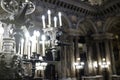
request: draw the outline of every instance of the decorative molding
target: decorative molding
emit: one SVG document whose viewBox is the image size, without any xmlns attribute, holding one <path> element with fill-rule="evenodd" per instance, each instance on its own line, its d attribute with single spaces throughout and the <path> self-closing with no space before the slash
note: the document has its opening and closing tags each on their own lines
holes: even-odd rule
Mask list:
<svg viewBox="0 0 120 80">
<path fill-rule="evenodd" d="M 111 33 L 103 33 L 101 34 L 93 34 L 92 36 L 95 40 L 99 40 L 108 39 L 113 39 L 113 34 Z"/>
<path fill-rule="evenodd" d="M 86 4 L 82 4 L 82 3 L 70 0 L 56 0 L 58 1 L 54 0 L 50 1 L 50 0 L 45 1 L 43 0 L 39 0 L 37 4 L 37 6 L 41 6 L 45 5 L 44 6 L 44 7 L 53 8 L 57 10 L 63 11 L 64 12 L 65 12 L 69 13 L 67 12 L 74 14 L 78 14 L 80 16 L 87 16 L 98 17 L 111 16 L 117 14 L 116 11 L 120 11 L 119 8 L 120 10 L 120 5 L 119 7 L 120 2 L 119 0 L 111 1 L 111 2 L 107 4 L 106 3 L 104 7 L 104 5 L 98 6 L 91 6 Z M 47 3 L 47 6 L 45 6 L 46 5 Z M 96 8 L 97 7 L 99 8 Z"/>
</svg>

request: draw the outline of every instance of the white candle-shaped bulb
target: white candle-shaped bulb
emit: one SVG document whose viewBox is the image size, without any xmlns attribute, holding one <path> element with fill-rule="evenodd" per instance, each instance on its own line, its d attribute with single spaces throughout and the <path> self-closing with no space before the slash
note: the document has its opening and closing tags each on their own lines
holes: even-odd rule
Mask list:
<svg viewBox="0 0 120 80">
<path fill-rule="evenodd" d="M 33 36 L 36 36 L 37 35 L 37 31 L 35 30 L 34 29 Z"/>
<path fill-rule="evenodd" d="M 29 38 L 30 37 L 29 32 L 26 32 L 25 35 L 26 38 Z"/>
<path fill-rule="evenodd" d="M 21 39 L 21 44 L 25 43 L 24 42 L 24 39 Z"/>
<path fill-rule="evenodd" d="M 0 21 L 0 31 L 1 29 L 0 34 L 0 51 L 2 51 L 3 40 L 4 28 L 2 27 L 2 23 Z"/>
<path fill-rule="evenodd" d="M 24 39 L 21 39 L 21 56 L 23 56 L 24 50 Z"/>
<path fill-rule="evenodd" d="M 37 43 L 36 38 L 34 34 L 30 39 L 32 44 L 31 48 L 31 52 L 36 52 L 36 41 Z"/>
<path fill-rule="evenodd" d="M 42 37 L 42 41 L 45 41 L 46 40 L 46 36 L 44 35 L 42 35 L 41 39 Z"/>
<path fill-rule="evenodd" d="M 3 34 L 4 32 L 4 28 L 2 27 L 2 23 L 0 23 L 0 31 L 1 29 L 0 34 Z"/>
<path fill-rule="evenodd" d="M 43 56 L 45 56 L 45 42 L 46 38 L 45 35 L 42 35 L 42 48 Z"/>
<path fill-rule="evenodd" d="M 42 17 L 43 28 L 46 28 L 45 20 L 45 16 L 43 14 Z"/>
<path fill-rule="evenodd" d="M 38 55 L 40 52 L 40 47 L 39 40 L 40 32 L 38 31 L 36 31 L 36 39 L 37 45 L 36 43 L 37 49 L 36 47 L 37 50 Z"/>
<path fill-rule="evenodd" d="M 29 2 L 29 0 L 25 0 L 25 2 Z"/>
<path fill-rule="evenodd" d="M 57 27 L 57 17 L 55 15 L 54 20 L 54 27 Z"/>
<path fill-rule="evenodd" d="M 39 37 L 40 36 L 40 32 L 38 31 L 36 31 L 36 36 Z"/>
<path fill-rule="evenodd" d="M 38 44 L 39 40 L 38 42 L 39 39 L 38 38 L 40 34 L 38 30 L 37 32 L 36 29 L 33 34 L 34 38 L 35 42 L 34 40 L 34 46 L 35 44 L 34 48 L 34 52 L 40 53 L 39 52 L 39 50 L 38 52 L 39 48 L 39 42 Z"/>
<path fill-rule="evenodd" d="M 39 60 L 43 61 L 43 60 L 42 56 L 39 56 Z"/>
<path fill-rule="evenodd" d="M 48 10 L 48 27 L 51 27 L 51 12 L 52 11 Z"/>
<path fill-rule="evenodd" d="M 26 37 L 25 42 L 24 54 L 27 55 L 29 54 L 28 50 L 29 46 L 28 48 L 29 40 L 29 38 L 30 36 L 28 31 L 25 32 L 25 39 Z"/>
<path fill-rule="evenodd" d="M 30 47 L 31 45 L 29 40 L 27 47 L 29 48 L 27 49 L 28 55 L 28 59 L 30 59 Z"/>
<path fill-rule="evenodd" d="M 61 12 L 58 13 L 59 21 L 60 26 L 62 26 L 62 21 L 61 16 L 62 16 Z"/>
</svg>

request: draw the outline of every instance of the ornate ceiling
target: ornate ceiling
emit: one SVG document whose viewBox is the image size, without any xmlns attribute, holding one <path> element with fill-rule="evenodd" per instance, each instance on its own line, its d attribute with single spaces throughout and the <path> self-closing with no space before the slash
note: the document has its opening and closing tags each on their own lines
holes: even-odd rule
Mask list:
<svg viewBox="0 0 120 80">
<path fill-rule="evenodd" d="M 120 6 L 120 0 L 32 0 L 30 1 L 34 2 L 37 7 L 36 9 L 39 13 L 39 14 L 43 12 L 44 8 L 47 9 L 51 8 L 52 9 L 64 12 L 70 14 L 74 14 L 80 16 L 89 16 L 96 17 L 100 17 L 115 15 L 117 13 L 119 16 Z M 98 1 L 98 3 L 100 2 L 103 4 L 99 5 L 93 5 L 90 3 L 95 1 Z M 0 13 L 1 15 L 5 13 L 2 9 L 0 9 Z M 34 14 L 37 15 L 37 14 L 38 13 Z"/>
<path fill-rule="evenodd" d="M 116 14 L 117 11 L 117 14 L 120 10 L 120 0 L 104 0 L 101 5 L 91 5 L 91 3 L 87 0 L 82 1 L 80 0 L 38 0 L 40 1 L 36 0 L 34 1 L 38 3 L 35 3 L 39 6 L 44 6 L 44 8 L 50 8 L 63 11 L 63 12 L 71 14 L 78 14 L 80 16 L 89 16 L 100 17 L 98 16 L 102 17 L 107 16 L 114 14 L 112 15 Z M 98 1 L 100 0 L 96 0 Z"/>
<path fill-rule="evenodd" d="M 60 11 L 66 14 L 73 23 L 71 23 L 73 28 L 75 23 L 76 25 L 77 23 L 75 22 L 79 20 L 77 19 L 80 19 L 84 17 L 92 18 L 97 19 L 99 19 L 104 18 L 104 19 L 111 16 L 119 16 L 120 14 L 120 0 L 103 0 L 102 4 L 100 5 L 93 5 L 89 2 L 92 0 L 30 0 L 36 5 L 36 9 L 34 13 L 32 14 L 27 16 L 27 17 L 31 18 L 32 21 L 34 21 L 36 26 L 41 26 L 40 21 L 41 23 L 40 19 L 41 21 L 41 16 L 42 14 L 46 14 L 46 11 L 49 9 L 51 9 L 53 13 Z M 2 18 L 7 15 L 8 15 L 5 11 L 0 8 L 0 17 Z M 98 0 L 96 1 L 101 1 L 102 0 L 99 0 Z"/>
</svg>

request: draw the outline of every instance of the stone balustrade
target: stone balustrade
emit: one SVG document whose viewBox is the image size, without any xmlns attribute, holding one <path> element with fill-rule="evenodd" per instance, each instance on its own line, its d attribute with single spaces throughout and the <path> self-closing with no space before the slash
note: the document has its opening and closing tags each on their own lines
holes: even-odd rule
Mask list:
<svg viewBox="0 0 120 80">
<path fill-rule="evenodd" d="M 96 76 L 84 76 L 83 75 L 82 80 L 103 80 L 103 76 L 102 75 L 98 75 Z"/>
<path fill-rule="evenodd" d="M 112 76 L 112 80 L 120 80 L 120 75 L 112 75 L 111 78 Z"/>
</svg>

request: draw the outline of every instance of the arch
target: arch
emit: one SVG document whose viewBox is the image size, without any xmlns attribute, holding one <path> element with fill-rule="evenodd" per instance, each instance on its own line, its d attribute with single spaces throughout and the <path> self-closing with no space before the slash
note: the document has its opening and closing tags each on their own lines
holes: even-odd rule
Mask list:
<svg viewBox="0 0 120 80">
<path fill-rule="evenodd" d="M 110 30 L 113 26 L 119 22 L 120 22 L 120 16 L 118 17 L 111 17 L 107 19 L 103 27 L 103 31 L 106 32 Z"/>
<path fill-rule="evenodd" d="M 88 29 L 90 30 L 94 33 L 98 33 L 98 31 L 96 27 L 92 20 L 89 19 L 82 18 L 78 21 L 78 23 L 77 23 L 77 28 L 76 29 L 80 29 L 81 31 L 83 31 L 83 32 L 80 32 L 83 33 L 84 32 L 85 35 L 87 32 Z M 84 27 L 80 26 L 81 25 L 84 24 Z M 87 23 L 91 25 L 86 25 Z M 84 31 L 83 30 L 84 30 Z"/>
<path fill-rule="evenodd" d="M 68 26 L 70 29 L 72 25 L 70 20 L 68 16 L 64 13 L 62 11 L 62 14 L 63 18 L 67 21 L 68 25 Z"/>
</svg>

